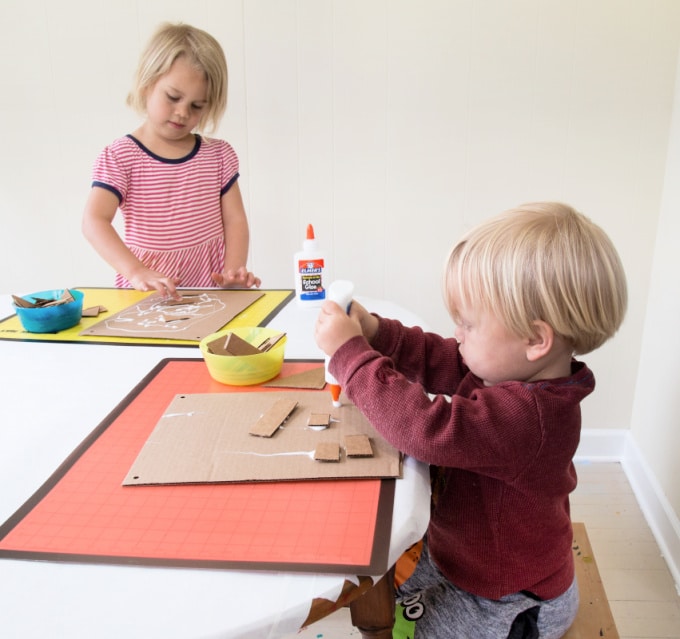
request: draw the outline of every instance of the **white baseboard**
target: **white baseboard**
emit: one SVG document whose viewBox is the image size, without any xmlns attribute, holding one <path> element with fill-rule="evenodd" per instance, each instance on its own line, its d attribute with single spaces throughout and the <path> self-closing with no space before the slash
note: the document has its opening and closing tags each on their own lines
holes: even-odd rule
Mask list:
<svg viewBox="0 0 680 639">
<path fill-rule="evenodd" d="M 654 474 L 635 443 L 630 431 L 614 429 L 583 429 L 581 440 L 574 460 L 596 462 L 613 461 L 620 462 L 647 522 L 650 527 L 670 570 L 678 591 L 680 594 L 680 521 L 664 494 Z"/>
<path fill-rule="evenodd" d="M 575 457 L 575 461 L 606 462 L 622 462 L 625 451 L 625 443 L 630 431 L 619 429 L 583 429 L 581 432 L 581 439 Z"/>
<path fill-rule="evenodd" d="M 630 433 L 626 440 L 625 452 L 622 461 L 622 465 L 640 506 L 651 529 L 671 572 L 677 589 L 680 595 L 680 521 L 667 499 L 650 467 L 642 455 Z"/>
</svg>

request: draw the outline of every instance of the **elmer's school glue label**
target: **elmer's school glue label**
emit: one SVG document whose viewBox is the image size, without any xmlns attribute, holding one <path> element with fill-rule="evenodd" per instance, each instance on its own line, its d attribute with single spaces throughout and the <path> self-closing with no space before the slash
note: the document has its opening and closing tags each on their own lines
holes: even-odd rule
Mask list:
<svg viewBox="0 0 680 639">
<path fill-rule="evenodd" d="M 306 238 L 303 243 L 303 249 L 294 254 L 295 287 L 298 304 L 302 306 L 319 306 L 326 299 L 325 278 L 325 272 L 326 264 L 324 255 L 319 249 L 312 224 L 308 224 Z"/>
</svg>

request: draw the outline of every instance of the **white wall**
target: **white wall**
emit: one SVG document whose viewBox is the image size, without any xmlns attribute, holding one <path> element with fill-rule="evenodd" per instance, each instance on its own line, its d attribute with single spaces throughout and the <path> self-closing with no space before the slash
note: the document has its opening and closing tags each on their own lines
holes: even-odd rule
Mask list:
<svg viewBox="0 0 680 639">
<path fill-rule="evenodd" d="M 252 228 L 251 266 L 269 287 L 292 287 L 291 260 L 310 221 L 331 257 L 335 276 L 353 279 L 361 295 L 392 299 L 418 312 L 436 331 L 451 331 L 440 295 L 441 267 L 448 248 L 465 228 L 496 212 L 527 200 L 560 199 L 584 211 L 611 234 L 624 260 L 630 283 L 630 309 L 623 329 L 611 343 L 586 358 L 598 376 L 598 391 L 583 404 L 586 429 L 630 428 L 656 236 L 660 238 L 643 361 L 650 367 L 667 352 L 656 330 L 666 309 L 664 273 L 677 273 L 677 251 L 668 234 L 677 234 L 677 197 L 662 198 L 680 35 L 680 4 L 675 0 L 208 0 L 189 3 L 172 0 L 0 0 L 0 122 L 4 123 L 0 173 L 0 292 L 23 293 L 48 287 L 110 285 L 114 276 L 80 236 L 80 218 L 94 158 L 104 145 L 135 127 L 138 120 L 123 104 L 141 47 L 160 20 L 182 20 L 211 31 L 224 45 L 230 69 L 229 107 L 218 134 L 232 142 L 241 157 L 241 183 Z M 672 468 L 670 416 L 678 415 L 677 399 L 664 397 L 661 432 L 646 447 L 652 464 Z M 641 413 L 653 391 L 641 382 L 645 395 L 636 409 L 636 436 L 644 440 Z M 680 513 L 680 494 L 669 495 Z"/>
<path fill-rule="evenodd" d="M 670 135 L 670 143 L 663 195 L 653 262 L 646 319 L 632 417 L 631 435 L 655 478 L 662 496 L 662 507 L 676 514 L 668 516 L 674 525 L 678 543 L 677 554 L 678 567 L 680 571 L 680 482 L 678 478 L 678 455 L 680 451 L 680 332 L 680 256 L 678 250 L 680 235 L 680 132 L 680 75 L 678 75 L 673 122 Z"/>
</svg>

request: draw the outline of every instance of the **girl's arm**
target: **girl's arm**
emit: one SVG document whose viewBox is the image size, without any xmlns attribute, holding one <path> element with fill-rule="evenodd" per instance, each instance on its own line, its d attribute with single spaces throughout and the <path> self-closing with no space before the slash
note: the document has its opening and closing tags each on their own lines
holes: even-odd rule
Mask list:
<svg viewBox="0 0 680 639">
<path fill-rule="evenodd" d="M 224 231 L 225 261 L 222 273 L 213 273 L 212 277 L 216 284 L 224 288 L 242 287 L 247 288 L 254 286 L 259 287 L 262 281 L 252 273 L 248 271 L 246 266 L 247 262 L 249 243 L 249 227 L 238 182 L 235 182 L 221 198 L 221 206 Z"/>
<path fill-rule="evenodd" d="M 82 222 L 82 228 L 83 234 L 103 259 L 131 283 L 135 289 L 142 291 L 156 290 L 166 296 L 176 298 L 181 297 L 175 287 L 180 283 L 176 279 L 167 277 L 160 273 L 144 266 L 134 255 L 124 243 L 116 231 L 112 224 L 118 205 L 118 197 L 109 190 L 94 186 L 91 190 L 87 200 Z"/>
</svg>

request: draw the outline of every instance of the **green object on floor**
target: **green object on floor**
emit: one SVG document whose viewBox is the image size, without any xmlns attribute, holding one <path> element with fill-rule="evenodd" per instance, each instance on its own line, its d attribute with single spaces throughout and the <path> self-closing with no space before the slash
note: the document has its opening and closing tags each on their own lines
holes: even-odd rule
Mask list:
<svg viewBox="0 0 680 639">
<path fill-rule="evenodd" d="M 404 615 L 405 609 L 401 604 L 397 603 L 395 613 L 395 623 L 393 629 L 393 639 L 413 639 L 415 632 L 415 621 L 409 619 Z"/>
</svg>

